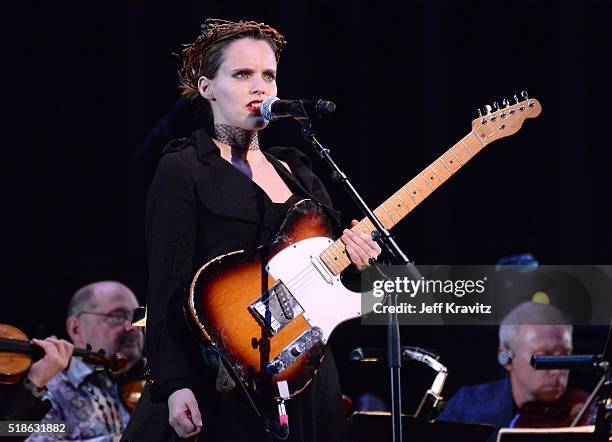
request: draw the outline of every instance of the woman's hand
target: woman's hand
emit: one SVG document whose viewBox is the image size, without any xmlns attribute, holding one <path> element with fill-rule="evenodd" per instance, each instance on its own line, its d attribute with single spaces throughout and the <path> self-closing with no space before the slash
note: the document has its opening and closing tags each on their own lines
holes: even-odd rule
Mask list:
<svg viewBox="0 0 612 442">
<path fill-rule="evenodd" d="M 74 345 L 64 340 L 52 336 L 43 340 L 33 339 L 31 342 L 43 349 L 45 353 L 43 358 L 31 365 L 27 378 L 38 387 L 41 388 L 45 386 L 49 380 L 65 369 L 69 364 L 73 353 Z"/>
<path fill-rule="evenodd" d="M 351 261 L 358 271 L 361 271 L 370 265 L 370 259 L 376 259 L 381 252 L 380 246 L 368 235 L 357 230 L 357 231 L 345 229 L 341 238 L 342 241 L 345 245 L 347 253 Z M 358 224 L 358 220 L 353 220 L 351 223 L 351 228 Z"/>
<path fill-rule="evenodd" d="M 202 419 L 196 398 L 190 389 L 186 388 L 175 391 L 168 397 L 169 418 L 169 423 L 176 432 L 182 438 L 186 438 L 191 437 L 199 433 L 202 427 Z"/>
</svg>

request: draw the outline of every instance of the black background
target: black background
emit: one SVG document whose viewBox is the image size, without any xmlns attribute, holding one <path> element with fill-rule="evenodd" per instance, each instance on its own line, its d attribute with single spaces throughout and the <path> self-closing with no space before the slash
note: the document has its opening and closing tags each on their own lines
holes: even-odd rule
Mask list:
<svg viewBox="0 0 612 442">
<path fill-rule="evenodd" d="M 279 68 L 279 96 L 290 98 L 323 97 L 337 102 L 337 112 L 316 127 L 367 201 L 377 205 L 467 133 L 478 108 L 526 90 L 543 105 L 541 117 L 527 121 L 516 135 L 494 142 L 396 228 L 397 240 L 418 264 L 491 264 L 506 256 L 529 251 L 545 264 L 610 264 L 612 244 L 608 177 L 612 162 L 608 139 L 610 120 L 610 38 L 612 7 L 608 1 L 555 2 L 485 1 L 369 2 L 357 0 L 349 3 L 316 1 L 218 2 L 189 1 L 177 2 L 22 2 L 20 7 L 3 6 L 4 135 L 4 299 L 0 320 L 23 328 L 30 336 L 63 335 L 67 301 L 77 288 L 94 280 L 117 279 L 131 286 L 143 303 L 146 298 L 146 271 L 143 232 L 143 215 L 146 190 L 162 148 L 169 139 L 186 135 L 198 125 L 189 106 L 177 101 L 176 58 L 171 54 L 196 37 L 203 17 L 260 19 L 277 27 L 288 40 Z M 495 363 L 496 329 L 480 327 L 462 329 L 405 327 L 404 343 L 437 349 L 451 370 L 447 392 L 451 393 L 460 385 L 493 379 L 501 373 Z M 384 370 L 344 364 L 347 350 L 358 345 L 384 345 L 385 331 L 352 323 L 340 327 L 333 340 L 346 392 L 369 388 L 374 379 L 384 382 Z M 294 145 L 311 154 L 293 120 L 274 123 L 262 134 L 264 144 Z M 577 351 L 602 351 L 606 330 L 588 330 L 576 334 Z M 347 221 L 359 216 L 339 187 L 326 179 L 331 195 Z M 325 165 L 313 157 L 315 172 L 326 178 Z M 408 390 L 426 388 L 407 375 Z"/>
</svg>

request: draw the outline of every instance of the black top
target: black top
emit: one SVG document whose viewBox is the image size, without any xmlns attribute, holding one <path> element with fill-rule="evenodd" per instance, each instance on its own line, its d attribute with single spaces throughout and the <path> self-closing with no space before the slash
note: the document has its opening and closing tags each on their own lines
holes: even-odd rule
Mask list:
<svg viewBox="0 0 612 442">
<path fill-rule="evenodd" d="M 312 198 L 331 208 L 330 198 L 321 181 L 312 173 L 309 158 L 296 149 L 279 147 L 267 150 L 265 154 L 294 194 L 287 202 L 275 205 L 257 184 L 221 157 L 218 149 L 204 130 L 197 130 L 190 139 L 172 141 L 165 149 L 149 191 L 146 218 L 146 238 L 149 263 L 149 288 L 147 306 L 146 346 L 152 381 L 148 392 L 153 402 L 164 404 L 171 393 L 181 388 L 190 388 L 196 393 L 203 416 L 204 428 L 198 440 L 233 441 L 267 440 L 267 434 L 237 391 L 228 394 L 216 392 L 216 372 L 204 363 L 201 349 L 187 328 L 183 312 L 187 289 L 197 269 L 211 259 L 234 250 L 250 250 L 267 241 L 279 226 L 286 209 L 298 198 Z M 289 401 L 288 407 L 291 430 L 290 441 L 344 441 L 344 422 L 339 383 L 333 359 L 329 351 L 319 372 L 309 387 L 296 398 Z M 139 402 L 142 414 L 133 417 L 126 433 L 130 435 L 129 440 L 169 440 L 153 430 L 156 417 L 145 418 L 144 413 L 153 416 L 153 404 L 143 405 Z M 289 164 L 290 173 L 279 160 Z M 330 209 L 337 220 L 337 213 Z"/>
</svg>

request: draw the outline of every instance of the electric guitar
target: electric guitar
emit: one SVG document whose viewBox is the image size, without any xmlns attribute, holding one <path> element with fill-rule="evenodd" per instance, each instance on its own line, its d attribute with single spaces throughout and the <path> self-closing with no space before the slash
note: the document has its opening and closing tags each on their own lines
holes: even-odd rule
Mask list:
<svg viewBox="0 0 612 442">
<path fill-rule="evenodd" d="M 229 369 L 233 371 L 245 387 L 265 397 L 278 399 L 286 394 L 280 394 L 278 388 L 287 386 L 291 397 L 300 393 L 310 382 L 320 365 L 329 336 L 340 323 L 367 313 L 362 311 L 360 294 L 346 289 L 340 281 L 340 275 L 351 263 L 341 240 L 332 238 L 333 226 L 321 205 L 306 198 L 298 202 L 288 211 L 272 244 L 265 252 L 249 253 L 243 250 L 233 251 L 210 260 L 197 271 L 190 288 L 187 309 L 195 327 L 205 341 L 216 348 Z M 540 103 L 523 93 L 524 100 L 511 105 L 505 99 L 502 108 L 487 106 L 487 114 L 473 120 L 471 131 L 374 210 L 375 214 L 386 229 L 392 228 L 491 142 L 517 133 L 525 119 L 537 117 L 541 111 Z M 351 229 L 369 234 L 376 229 L 366 217 Z"/>
</svg>

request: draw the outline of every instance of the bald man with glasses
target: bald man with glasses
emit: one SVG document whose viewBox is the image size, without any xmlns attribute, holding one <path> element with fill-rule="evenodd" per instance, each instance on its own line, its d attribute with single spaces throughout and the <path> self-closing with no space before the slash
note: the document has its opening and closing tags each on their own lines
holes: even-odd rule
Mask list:
<svg viewBox="0 0 612 442">
<path fill-rule="evenodd" d="M 83 362 L 79 357 L 73 357 L 68 368 L 47 383 L 48 396 L 53 406 L 42 422 L 68 422 L 69 434 L 63 437 L 69 440 L 79 440 L 93 442 L 118 442 L 129 418 L 128 412 L 120 400 L 116 377 L 130 369 L 142 359 L 143 349 L 143 335 L 141 329 L 134 327 L 131 323 L 133 312 L 138 306 L 138 302 L 132 291 L 124 285 L 115 281 L 100 281 L 81 288 L 73 295 L 69 305 L 66 326 L 68 334 L 76 347 L 90 347 L 95 351 L 103 350 L 108 357 L 119 352 L 126 357 L 128 362 L 121 372 L 111 375 Z M 57 435 L 38 433 L 29 437 L 26 441 L 37 442 L 56 440 Z"/>
</svg>

